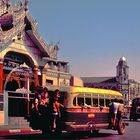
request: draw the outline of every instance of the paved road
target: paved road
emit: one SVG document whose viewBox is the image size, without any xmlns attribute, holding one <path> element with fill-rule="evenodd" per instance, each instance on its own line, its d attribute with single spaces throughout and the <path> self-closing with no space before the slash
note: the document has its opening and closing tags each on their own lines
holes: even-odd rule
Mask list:
<svg viewBox="0 0 140 140">
<path fill-rule="evenodd" d="M 117 131 L 109 130 L 101 130 L 100 129 L 99 134 L 95 135 L 92 136 L 86 133 L 77 133 L 69 135 L 64 134 L 63 136 L 59 137 L 49 137 L 49 138 L 45 136 L 43 136 L 40 134 L 18 134 L 3 136 L 0 137 L 0 140 L 5 140 L 3 139 L 8 140 L 6 139 L 13 140 L 28 140 L 32 139 L 36 140 L 43 139 L 69 139 L 78 140 L 76 139 L 81 140 L 140 140 L 140 121 L 136 122 L 129 122 L 129 126 L 126 126 L 126 130 L 124 135 L 118 135 Z"/>
</svg>

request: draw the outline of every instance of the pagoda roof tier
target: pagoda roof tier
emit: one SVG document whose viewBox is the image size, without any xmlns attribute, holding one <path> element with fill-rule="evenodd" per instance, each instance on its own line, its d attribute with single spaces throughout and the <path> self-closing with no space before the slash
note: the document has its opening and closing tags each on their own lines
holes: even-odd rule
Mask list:
<svg viewBox="0 0 140 140">
<path fill-rule="evenodd" d="M 4 15 L 0 17 L 0 25 L 2 26 L 3 25 L 7 25 L 12 24 L 13 20 L 13 16 L 11 14 L 7 13 L 5 14 Z"/>
<path fill-rule="evenodd" d="M 40 51 L 42 56 L 40 57 L 49 57 L 55 60 L 56 58 L 57 60 L 58 45 L 53 45 L 47 44 L 39 34 L 37 30 L 37 22 L 31 17 L 27 8 L 27 4 L 26 0 L 23 2 L 19 2 L 18 4 L 14 5 L 13 6 L 10 2 L 10 0 L 2 0 L 4 1 L 0 1 L 0 47 L 3 46 L 13 40 L 14 37 L 20 35 L 18 34 L 22 33 L 28 36 L 32 41 L 35 47 L 39 48 Z"/>
</svg>

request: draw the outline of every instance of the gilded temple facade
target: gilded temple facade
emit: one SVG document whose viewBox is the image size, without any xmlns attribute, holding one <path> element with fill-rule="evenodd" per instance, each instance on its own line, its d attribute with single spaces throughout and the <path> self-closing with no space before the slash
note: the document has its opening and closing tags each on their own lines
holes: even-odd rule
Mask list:
<svg viewBox="0 0 140 140">
<path fill-rule="evenodd" d="M 34 87 L 39 86 L 46 87 L 51 87 L 51 86 L 64 88 L 70 85 L 70 81 L 69 64 L 68 62 L 58 60 L 57 56 L 59 48 L 59 46 L 54 44 L 47 44 L 39 34 L 37 30 L 37 22 L 32 17 L 29 12 L 28 8 L 27 1 L 20 2 L 15 5 L 9 0 L 1 0 L 0 3 L 0 94 L 5 90 L 15 91 L 18 89 L 23 88 L 28 88 L 29 91 L 32 91 Z M 27 86 L 26 82 L 29 77 L 29 82 Z"/>
</svg>

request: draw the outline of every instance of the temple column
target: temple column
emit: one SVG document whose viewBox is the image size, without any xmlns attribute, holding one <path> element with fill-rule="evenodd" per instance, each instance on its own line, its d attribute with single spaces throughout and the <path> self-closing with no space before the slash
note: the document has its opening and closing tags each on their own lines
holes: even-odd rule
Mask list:
<svg viewBox="0 0 140 140">
<path fill-rule="evenodd" d="M 39 82 L 38 73 L 38 68 L 36 66 L 34 69 L 34 84 L 35 88 L 37 86 L 39 86 Z"/>
<path fill-rule="evenodd" d="M 2 93 L 3 89 L 3 61 L 4 60 L 0 59 L 0 95 Z"/>
<path fill-rule="evenodd" d="M 42 86 L 45 87 L 46 85 L 46 74 L 47 70 L 43 69 L 42 72 Z"/>
</svg>

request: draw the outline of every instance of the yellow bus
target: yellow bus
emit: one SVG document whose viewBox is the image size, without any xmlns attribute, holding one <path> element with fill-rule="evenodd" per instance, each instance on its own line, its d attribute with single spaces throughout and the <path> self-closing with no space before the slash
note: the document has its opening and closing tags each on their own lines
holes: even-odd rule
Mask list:
<svg viewBox="0 0 140 140">
<path fill-rule="evenodd" d="M 68 131 L 96 131 L 96 132 L 101 129 L 107 129 L 109 124 L 109 103 L 110 103 L 112 99 L 116 98 L 120 99 L 123 98 L 121 93 L 116 91 L 103 89 L 96 88 L 76 87 L 71 87 L 69 92 L 67 93 L 65 98 L 64 100 L 64 104 L 66 108 L 67 117 L 66 118 L 65 123 L 65 127 L 67 130 Z M 125 133 L 124 132 L 124 127 L 121 126 L 121 131 L 119 127 L 118 130 L 119 134 Z"/>
<path fill-rule="evenodd" d="M 61 112 L 60 127 L 61 131 L 71 132 L 78 131 L 89 131 L 93 133 L 96 132 L 96 133 L 101 129 L 108 129 L 109 123 L 109 104 L 114 98 L 121 99 L 123 98 L 122 94 L 120 92 L 106 89 L 93 88 L 81 87 L 71 87 L 66 91 L 68 92 L 61 92 L 61 97 L 59 101 L 66 107 L 60 110 Z M 120 121 L 116 123 L 117 127 L 114 129 L 117 130 L 120 135 L 124 134 L 125 130 L 125 124 L 121 118 Z M 53 93 L 50 94 L 53 95 Z"/>
</svg>

